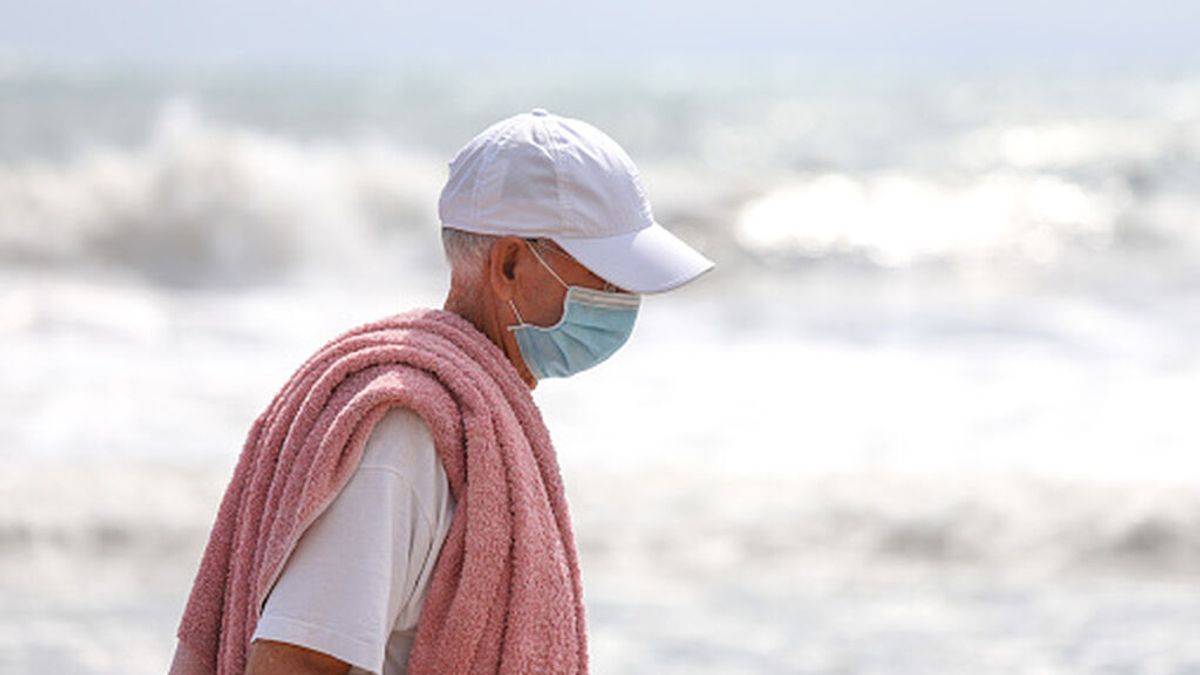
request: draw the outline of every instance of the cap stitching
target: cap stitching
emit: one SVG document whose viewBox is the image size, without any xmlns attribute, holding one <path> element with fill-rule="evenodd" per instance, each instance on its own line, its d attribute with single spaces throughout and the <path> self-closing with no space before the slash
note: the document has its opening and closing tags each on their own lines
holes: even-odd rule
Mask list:
<svg viewBox="0 0 1200 675">
<path fill-rule="evenodd" d="M 571 210 L 566 198 L 568 180 L 565 176 L 565 172 L 559 167 L 561 154 L 558 140 L 550 129 L 548 124 L 549 114 L 543 118 L 542 125 L 547 137 L 556 180 L 556 186 L 558 190 L 557 200 L 559 205 L 559 228 L 569 227 L 568 214 Z"/>
<path fill-rule="evenodd" d="M 480 184 L 488 169 L 494 161 L 495 157 L 516 128 L 518 119 L 513 117 L 509 124 L 493 132 L 493 137 L 484 141 L 485 147 L 484 155 L 480 161 L 480 166 L 472 186 L 471 199 L 471 212 L 469 220 L 473 223 L 475 228 L 481 228 L 479 212 L 478 195 Z"/>
</svg>

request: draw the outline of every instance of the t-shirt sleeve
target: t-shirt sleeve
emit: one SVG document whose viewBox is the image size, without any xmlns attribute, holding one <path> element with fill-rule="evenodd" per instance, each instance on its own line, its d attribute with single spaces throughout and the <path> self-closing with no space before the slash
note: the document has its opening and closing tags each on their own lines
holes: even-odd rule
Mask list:
<svg viewBox="0 0 1200 675">
<path fill-rule="evenodd" d="M 366 444 L 362 461 L 340 494 L 302 536 L 269 595 L 256 628 L 254 639 L 267 639 L 300 645 L 335 657 L 367 672 L 382 673 L 388 638 L 402 609 L 413 601 L 414 587 L 435 561 L 440 542 L 429 504 L 421 502 L 429 476 L 419 459 L 436 457 L 428 429 L 421 418 L 408 409 L 394 408 L 377 424 Z"/>
</svg>

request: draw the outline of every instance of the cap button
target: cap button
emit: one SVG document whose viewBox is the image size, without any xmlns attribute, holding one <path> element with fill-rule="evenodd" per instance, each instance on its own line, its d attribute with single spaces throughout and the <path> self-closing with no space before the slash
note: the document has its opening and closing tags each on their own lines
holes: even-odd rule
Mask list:
<svg viewBox="0 0 1200 675">
<path fill-rule="evenodd" d="M 532 115 L 540 117 L 546 116 L 549 114 L 547 110 L 543 108 L 539 107 L 538 108 L 534 108 L 531 112 Z"/>
</svg>

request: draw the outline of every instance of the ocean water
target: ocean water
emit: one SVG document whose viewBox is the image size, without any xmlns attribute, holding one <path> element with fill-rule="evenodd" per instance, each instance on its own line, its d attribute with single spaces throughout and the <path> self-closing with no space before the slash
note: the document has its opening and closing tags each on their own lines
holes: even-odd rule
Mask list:
<svg viewBox="0 0 1200 675">
<path fill-rule="evenodd" d="M 440 304 L 446 281 L 437 238 L 436 197 L 453 151 L 492 120 L 539 106 L 594 122 L 621 142 L 640 165 L 657 217 L 719 262 L 716 271 L 680 292 L 646 299 L 632 342 L 601 368 L 535 391 L 560 452 L 584 568 L 595 673 L 1200 673 L 1200 466 L 1194 410 L 1200 384 L 1200 76 L 921 78 L 827 77 L 783 70 L 697 78 L 688 70 L 513 81 L 468 74 L 125 73 L 16 70 L 0 74 L 0 586 L 0 673 L 163 673 L 179 614 L 223 487 L 249 425 L 296 365 L 334 333 L 393 311 Z"/>
</svg>

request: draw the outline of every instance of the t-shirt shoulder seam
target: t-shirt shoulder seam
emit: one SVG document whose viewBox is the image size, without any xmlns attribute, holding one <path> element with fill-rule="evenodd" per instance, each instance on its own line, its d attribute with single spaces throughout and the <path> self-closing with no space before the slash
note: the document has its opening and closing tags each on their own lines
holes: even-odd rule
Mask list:
<svg viewBox="0 0 1200 675">
<path fill-rule="evenodd" d="M 421 493 L 416 487 L 411 477 L 391 466 L 383 465 L 360 465 L 357 471 L 386 473 L 399 480 L 413 497 L 413 501 L 417 504 L 421 516 L 432 530 L 436 525 L 431 508 L 422 497 Z"/>
</svg>

